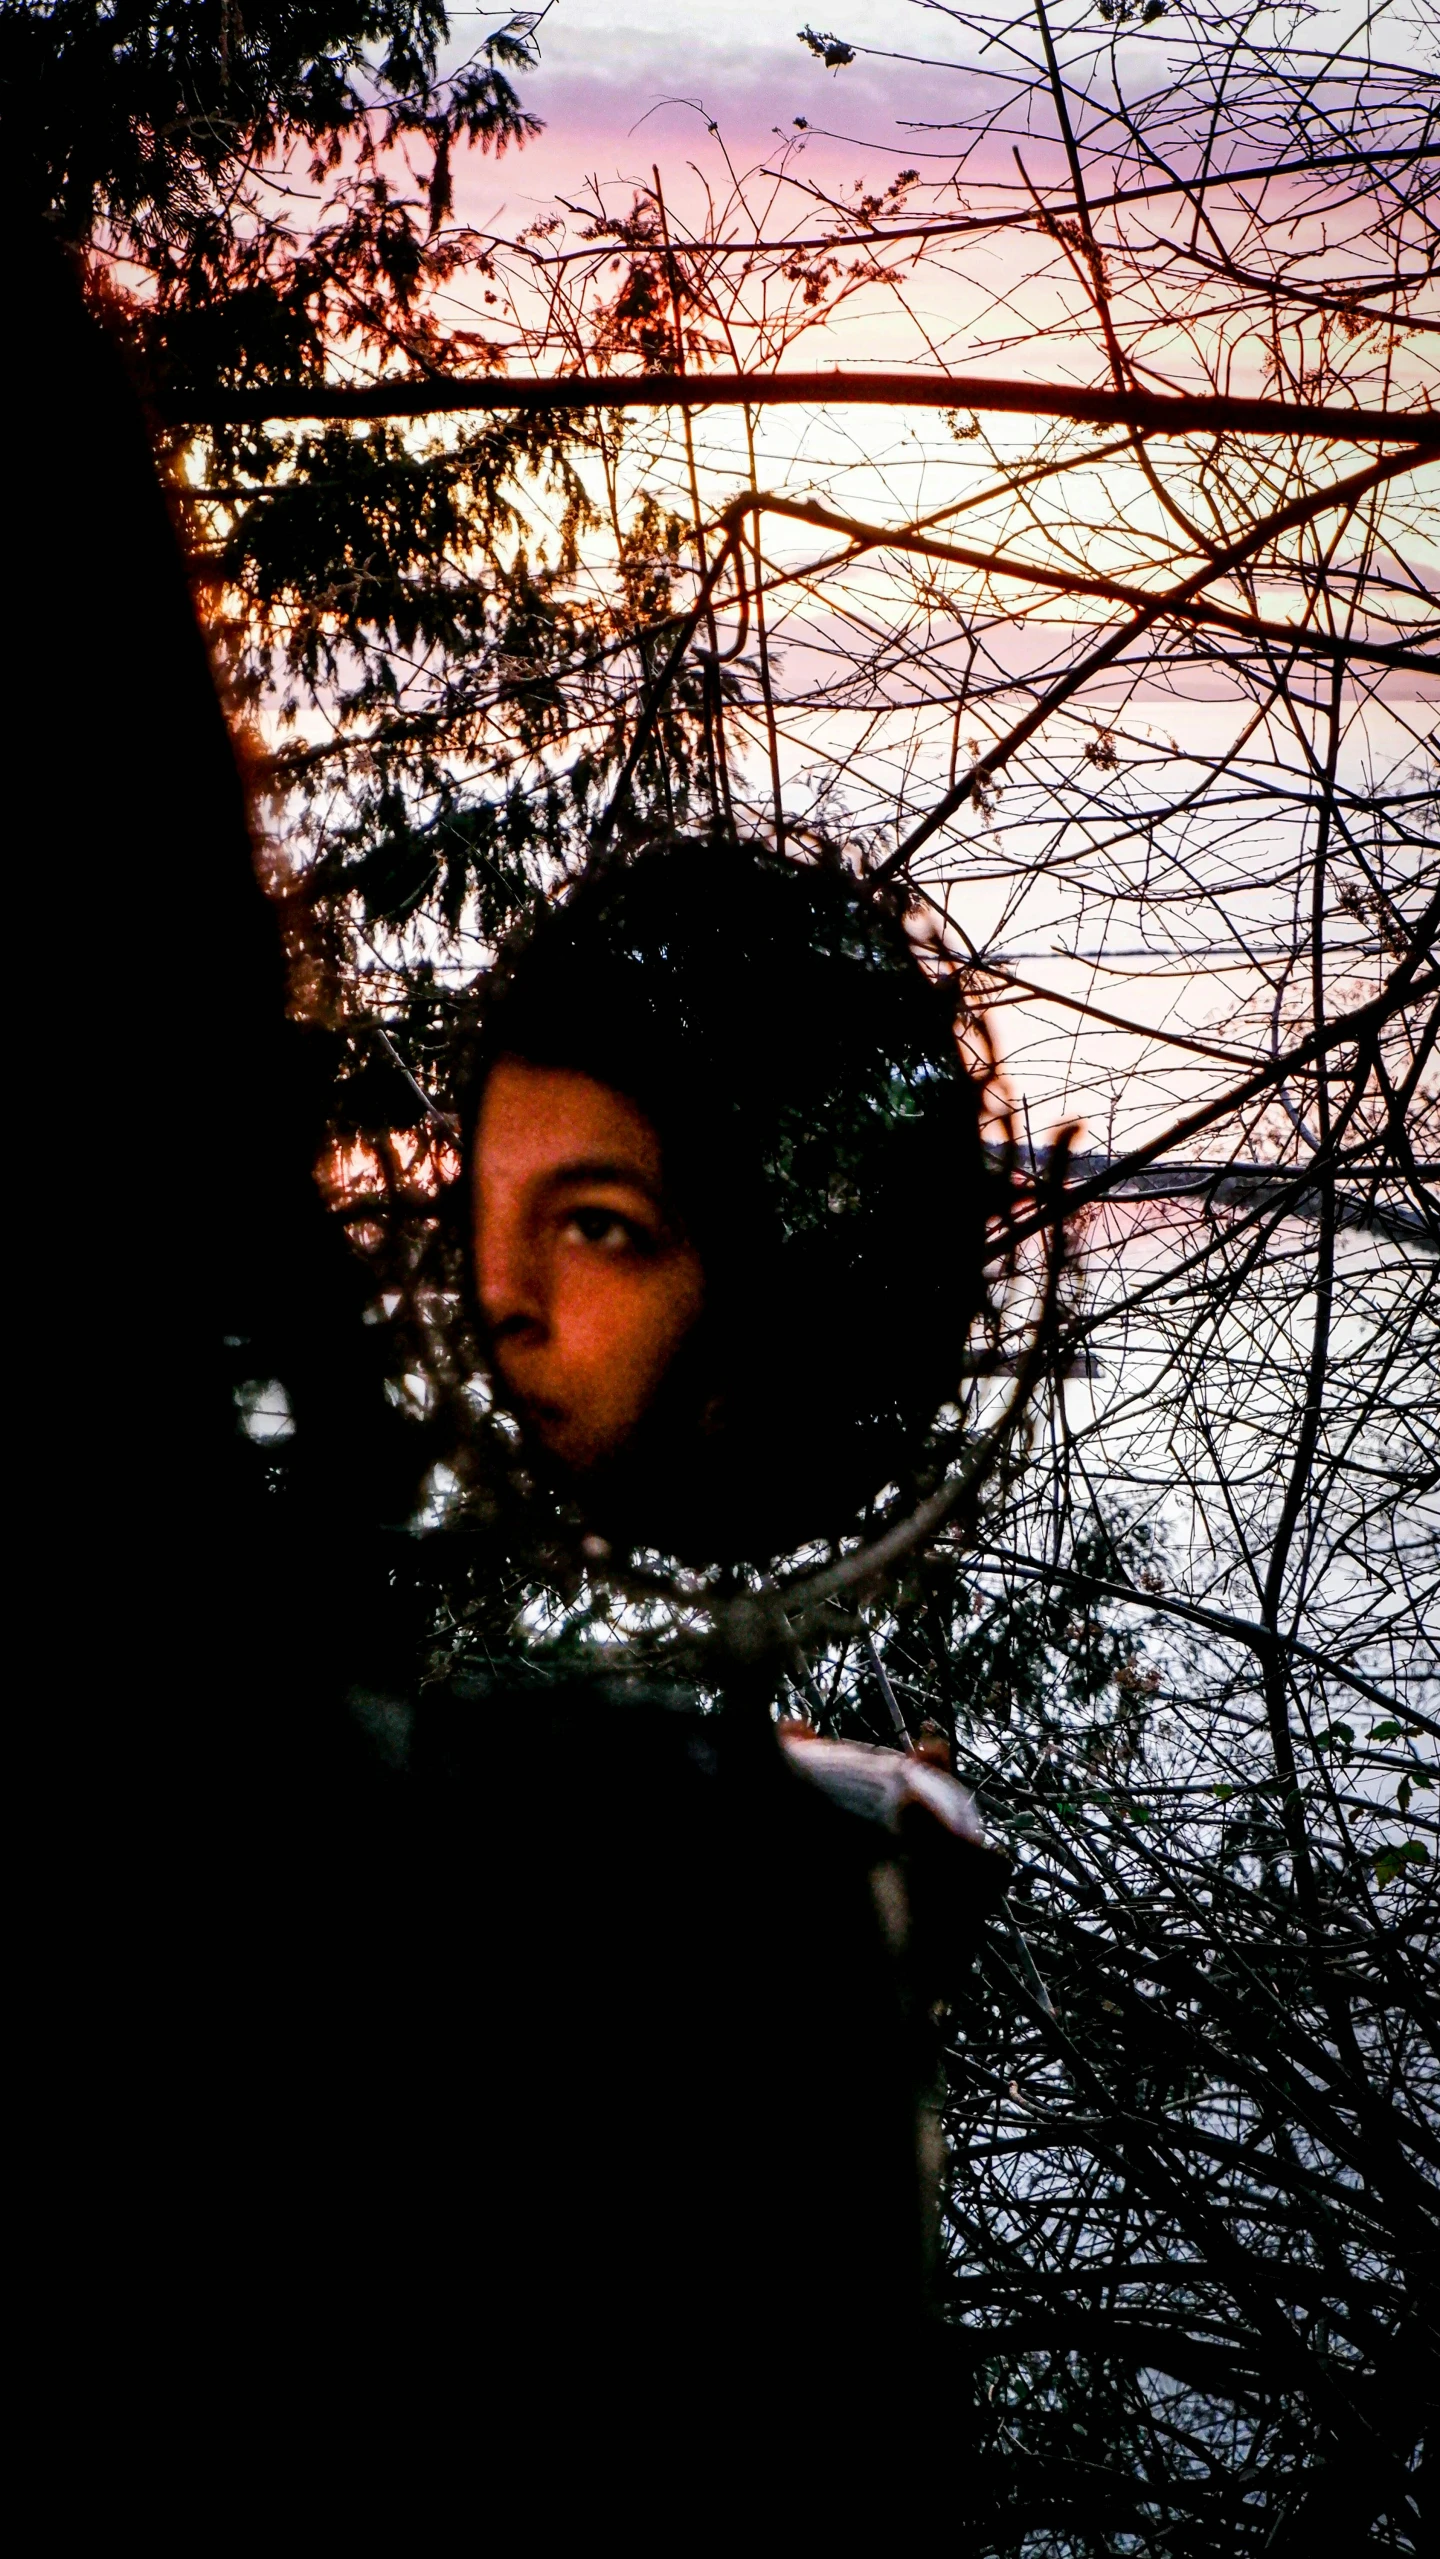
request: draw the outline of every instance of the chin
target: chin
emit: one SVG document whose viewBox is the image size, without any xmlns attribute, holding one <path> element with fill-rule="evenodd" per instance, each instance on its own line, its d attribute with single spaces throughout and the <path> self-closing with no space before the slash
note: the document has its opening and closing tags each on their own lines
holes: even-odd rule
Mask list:
<svg viewBox="0 0 1440 2559">
<path fill-rule="evenodd" d="M 535 1435 L 551 1470 L 563 1474 L 571 1491 L 579 1495 L 587 1485 L 604 1481 L 620 1462 L 619 1454 L 572 1435 L 549 1432 Z"/>
</svg>

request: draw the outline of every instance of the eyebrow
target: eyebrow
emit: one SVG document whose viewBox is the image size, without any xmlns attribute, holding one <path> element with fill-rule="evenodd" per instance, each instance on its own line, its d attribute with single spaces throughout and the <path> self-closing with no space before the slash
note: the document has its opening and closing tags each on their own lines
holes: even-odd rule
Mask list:
<svg viewBox="0 0 1440 2559">
<path fill-rule="evenodd" d="M 587 1184 L 609 1184 L 639 1190 L 658 1210 L 664 1206 L 659 1186 L 636 1165 L 624 1159 L 595 1158 L 578 1160 L 553 1168 L 546 1177 L 547 1187 L 556 1189 Z"/>
</svg>

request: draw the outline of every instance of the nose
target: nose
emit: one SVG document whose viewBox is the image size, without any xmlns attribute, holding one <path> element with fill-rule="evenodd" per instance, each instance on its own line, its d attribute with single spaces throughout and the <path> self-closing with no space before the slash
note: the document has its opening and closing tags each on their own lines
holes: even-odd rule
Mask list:
<svg viewBox="0 0 1440 2559">
<path fill-rule="evenodd" d="M 481 1187 L 477 1207 L 475 1246 L 477 1294 L 485 1324 L 493 1342 L 522 1342 L 537 1345 L 549 1335 L 548 1308 L 540 1256 L 536 1251 L 519 1204 L 487 1184 Z"/>
</svg>

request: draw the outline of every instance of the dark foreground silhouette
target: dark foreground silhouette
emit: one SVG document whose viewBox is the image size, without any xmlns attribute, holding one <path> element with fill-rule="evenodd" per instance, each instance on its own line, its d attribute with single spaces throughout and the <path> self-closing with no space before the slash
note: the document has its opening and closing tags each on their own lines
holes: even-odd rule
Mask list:
<svg viewBox="0 0 1440 2559">
<path fill-rule="evenodd" d="M 33 1692 L 42 1748 L 32 1802 L 44 1959 L 27 1968 L 37 2156 L 53 2186 L 37 2315 L 68 2394 L 125 2437 L 124 2463 L 201 2485 L 200 2516 L 243 2508 L 283 2453 L 349 2496 L 410 2479 L 418 2509 L 441 2476 L 481 2514 L 515 2492 L 519 2443 L 554 2442 L 524 2491 L 537 2521 L 567 2498 L 597 2513 L 644 2498 L 724 2415 L 725 2462 L 705 2453 L 717 2498 L 728 2462 L 797 2456 L 795 2410 L 898 2415 L 929 2374 L 918 2134 L 926 2011 L 995 1883 L 946 1814 L 852 1770 L 822 1787 L 779 1742 L 763 1694 L 735 1694 L 717 1716 L 634 1689 L 453 1687 L 414 1707 L 375 1666 L 385 1653 L 386 1521 L 401 1512 L 404 1467 L 355 1270 L 309 1179 L 320 1130 L 303 1039 L 286 1025 L 276 928 L 252 869 L 245 802 L 134 399 L 48 243 L 24 262 L 18 321 L 45 386 L 20 558 L 34 647 L 20 682 L 38 788 L 19 831 L 34 950 L 65 940 L 80 1018 L 29 1024 L 59 1176 L 44 1196 L 21 1323 L 30 1606 L 49 1648 Z M 297 1424 L 284 1494 L 235 1424 L 236 1386 L 279 1377 Z"/>
</svg>

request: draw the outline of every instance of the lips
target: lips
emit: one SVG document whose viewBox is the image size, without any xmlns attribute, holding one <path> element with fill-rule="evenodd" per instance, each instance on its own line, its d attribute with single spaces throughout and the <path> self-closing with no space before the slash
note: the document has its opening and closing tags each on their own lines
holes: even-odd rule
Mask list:
<svg viewBox="0 0 1440 2559">
<path fill-rule="evenodd" d="M 558 1443 L 568 1436 L 572 1425 L 570 1409 L 552 1400 L 527 1391 L 509 1368 L 502 1363 L 497 1363 L 506 1392 L 519 1417 L 541 1442 L 555 1454 L 564 1454 Z"/>
<path fill-rule="evenodd" d="M 519 1409 L 523 1418 L 539 1431 L 565 1427 L 569 1419 L 567 1408 L 527 1390 L 512 1373 L 502 1368 L 502 1378 L 512 1401 Z"/>
</svg>

